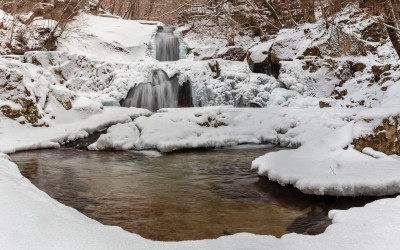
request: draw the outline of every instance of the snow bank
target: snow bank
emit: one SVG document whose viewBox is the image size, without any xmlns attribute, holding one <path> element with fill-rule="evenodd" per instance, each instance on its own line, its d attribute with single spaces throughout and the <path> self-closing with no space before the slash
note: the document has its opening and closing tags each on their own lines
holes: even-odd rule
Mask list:
<svg viewBox="0 0 400 250">
<path fill-rule="evenodd" d="M 88 147 L 89 150 L 124 150 L 133 149 L 139 138 L 140 133 L 136 126 L 132 123 L 126 123 L 124 124 L 117 124 L 112 126 L 107 130 L 107 134 L 101 135 L 99 139 Z"/>
<path fill-rule="evenodd" d="M 104 107 L 104 109 L 94 114 L 82 113 L 80 111 L 68 110 L 70 111 L 60 109 L 56 118 L 52 122 L 50 127 L 35 127 L 19 124 L 18 122 L 8 119 L 0 119 L 0 133 L 1 137 L 0 152 L 6 153 L 10 153 L 18 151 L 42 148 L 50 148 L 59 147 L 61 143 L 70 140 L 86 137 L 91 133 L 98 131 L 114 124 L 130 122 L 137 117 L 145 115 L 151 115 L 150 111 L 143 109 L 131 108 L 109 107 Z"/>
<path fill-rule="evenodd" d="M 110 16 L 97 16 L 85 13 L 81 13 L 69 25 L 65 36 L 58 40 L 59 44 L 57 48 L 58 51 L 67 51 L 71 53 L 75 53 L 93 58 L 112 61 L 138 61 L 144 58 L 148 55 L 152 37 L 157 29 L 157 23 L 151 23 L 147 22 L 143 24 L 139 21 L 125 20 L 118 17 Z"/>
<path fill-rule="evenodd" d="M 255 235 L 244 233 L 228 236 L 224 236 L 214 240 L 185 241 L 181 242 L 158 242 L 145 239 L 138 235 L 127 232 L 118 227 L 103 225 L 81 214 L 73 208 L 67 207 L 49 197 L 47 194 L 38 189 L 19 173 L 17 166 L 9 161 L 6 156 L 0 153 L 0 199 L 2 203 L 0 210 L 0 240 L 4 249 L 131 249 L 189 249 L 257 249 L 262 248 L 285 249 L 396 249 L 400 243 L 400 238 L 396 236 L 400 233 L 400 217 L 396 215 L 400 208 L 400 198 L 379 200 L 360 208 L 355 208 L 345 211 L 334 210 L 328 213 L 333 222 L 322 235 L 311 236 L 301 235 L 292 233 L 285 235 L 280 239 L 270 236 Z"/>
<path fill-rule="evenodd" d="M 260 143 L 271 142 L 291 147 L 296 147 L 329 131 L 346 124 L 345 120 L 355 115 L 348 111 L 333 109 L 328 111 L 314 108 L 267 108 L 259 109 L 224 107 L 209 107 L 205 108 L 163 109 L 149 117 L 141 117 L 133 121 L 141 132 L 140 141 L 136 147 L 142 149 L 150 149 L 155 148 L 164 152 L 188 148 L 232 146 L 247 143 Z"/>
<path fill-rule="evenodd" d="M 394 194 L 400 192 L 400 160 L 375 151 L 369 148 L 364 150 L 364 154 L 358 151 L 354 150 L 350 144 L 353 138 L 354 121 L 327 134 L 314 140 L 308 142 L 298 149 L 289 151 L 282 151 L 267 154 L 254 160 L 252 164 L 252 169 L 257 169 L 259 174 L 266 176 L 271 180 L 276 181 L 282 185 L 293 185 L 301 191 L 308 194 L 346 196 L 371 195 L 376 196 Z"/>
</svg>

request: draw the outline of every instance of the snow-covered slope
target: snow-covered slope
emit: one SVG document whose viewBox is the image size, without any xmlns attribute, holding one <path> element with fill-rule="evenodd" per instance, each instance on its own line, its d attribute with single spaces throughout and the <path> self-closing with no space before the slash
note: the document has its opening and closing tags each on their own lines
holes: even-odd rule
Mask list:
<svg viewBox="0 0 400 250">
<path fill-rule="evenodd" d="M 148 50 L 150 46 L 152 37 L 157 29 L 157 23 L 143 22 L 139 21 L 125 20 L 115 16 L 96 16 L 91 14 L 81 13 L 69 25 L 65 34 L 58 41 L 57 51 L 67 51 L 71 53 L 83 55 L 94 58 L 111 61 L 138 61 L 144 58 L 149 54 Z"/>
</svg>

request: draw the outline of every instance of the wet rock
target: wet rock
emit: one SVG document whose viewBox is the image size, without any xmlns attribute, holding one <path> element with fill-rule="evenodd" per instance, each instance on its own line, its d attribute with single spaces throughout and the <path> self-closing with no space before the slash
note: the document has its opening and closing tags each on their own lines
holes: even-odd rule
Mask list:
<svg viewBox="0 0 400 250">
<path fill-rule="evenodd" d="M 96 142 L 102 134 L 106 134 L 108 128 L 106 128 L 102 130 L 91 134 L 87 137 L 85 138 L 81 138 L 73 141 L 67 142 L 61 145 L 61 148 L 72 148 L 80 150 L 88 150 L 88 146 Z"/>
<path fill-rule="evenodd" d="M 267 74 L 268 75 L 273 76 L 277 79 L 278 78 L 280 73 L 281 65 L 279 62 L 275 63 L 269 63 L 263 62 L 265 63 L 255 63 L 251 65 L 250 66 L 250 70 L 251 68 L 252 72 L 257 73 Z"/>
<path fill-rule="evenodd" d="M 179 88 L 178 93 L 178 107 L 194 107 L 193 102 L 192 93 L 192 89 L 191 85 L 189 81 L 185 81 Z"/>
</svg>

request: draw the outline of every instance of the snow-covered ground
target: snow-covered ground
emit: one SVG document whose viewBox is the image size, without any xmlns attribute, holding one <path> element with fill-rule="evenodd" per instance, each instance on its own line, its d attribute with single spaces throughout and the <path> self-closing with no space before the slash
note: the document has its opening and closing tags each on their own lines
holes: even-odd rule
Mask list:
<svg viewBox="0 0 400 250">
<path fill-rule="evenodd" d="M 325 233 L 315 236 L 292 234 L 285 235 L 279 239 L 272 236 L 264 236 L 245 233 L 221 237 L 214 240 L 209 240 L 174 242 L 158 242 L 147 240 L 135 234 L 129 233 L 118 227 L 105 226 L 81 214 L 74 209 L 65 206 L 54 200 L 38 189 L 20 174 L 16 165 L 7 160 L 7 156 L 0 154 L 0 198 L 1 202 L 0 211 L 0 239 L 3 249 L 189 249 L 263 249 L 267 248 L 282 249 L 397 249 L 400 242 L 398 235 L 400 231 L 400 217 L 396 216 L 400 208 L 400 198 L 379 200 L 360 208 L 355 208 L 345 211 L 331 211 L 329 215 L 333 221 L 333 225 L 329 226 Z"/>
<path fill-rule="evenodd" d="M 323 234 L 315 236 L 288 234 L 279 239 L 272 236 L 258 236 L 244 233 L 210 240 L 164 243 L 147 240 L 116 227 L 104 226 L 57 202 L 39 190 L 20 174 L 17 167 L 3 153 L 46 147 L 59 147 L 60 143 L 86 137 L 91 133 L 112 125 L 89 149 L 157 149 L 164 152 L 186 148 L 230 146 L 246 143 L 270 142 L 298 149 L 270 153 L 255 160 L 252 167 L 261 174 L 284 185 L 291 184 L 305 193 L 341 195 L 382 195 L 400 192 L 400 158 L 365 148 L 362 153 L 352 148 L 353 139 L 370 134 L 386 118 L 400 113 L 400 76 L 396 70 L 389 71 L 392 78 L 384 83 L 370 83 L 371 66 L 394 62 L 393 52 L 386 43 L 377 49 L 377 54 L 357 58 L 366 65 L 365 70 L 354 72 L 352 78 L 343 86 L 348 92 L 343 100 L 329 100 L 333 107 L 320 109 L 318 103 L 329 95 L 339 80 L 334 75 L 339 72 L 344 75 L 343 66 L 350 57 L 340 57 L 332 67 L 339 67 L 331 72 L 324 66 L 312 73 L 304 70 L 301 59 L 282 62 L 282 71 L 278 81 L 272 77 L 251 73 L 246 63 L 215 60 L 197 62 L 183 60 L 161 64 L 148 56 L 148 49 L 156 26 L 122 19 L 81 14 L 71 25 L 69 36 L 60 42 L 59 52 L 31 52 L 20 58 L 0 58 L 0 80 L 7 84 L 9 89 L 0 93 L 0 106 L 9 106 L 15 111 L 24 110 L 24 104 L 16 101 L 24 99 L 37 109 L 41 127 L 34 127 L 21 116 L 14 121 L 0 115 L 0 201 L 0 240 L 6 249 L 211 249 L 257 249 L 262 248 L 285 249 L 374 249 L 378 248 L 397 249 L 399 244 L 400 218 L 397 214 L 400 207 L 400 198 L 380 200 L 361 208 L 330 212 L 333 223 Z M 180 85 L 188 79 L 192 84 L 195 105 L 216 105 L 254 102 L 267 107 L 258 109 L 223 107 L 213 107 L 178 109 L 164 109 L 154 114 L 142 109 L 114 107 L 103 107 L 102 103 L 114 105 L 134 86 L 151 78 L 151 71 L 161 68 L 171 77 L 178 73 Z M 301 56 L 310 45 L 325 42 L 326 34 L 319 30 L 319 25 L 311 25 L 297 30 L 283 30 L 276 39 L 282 44 L 291 43 L 290 54 L 281 47 L 276 50 L 281 58 Z M 273 43 L 252 47 L 253 59 L 263 60 L 263 54 Z M 356 36 L 368 23 L 362 23 L 355 31 Z M 363 101 L 365 105 L 349 105 Z M 310 29 L 310 34 L 304 33 L 305 28 Z M 281 83 L 288 89 L 280 88 Z M 344 30 L 353 28 L 345 26 Z"/>
<path fill-rule="evenodd" d="M 103 129 L 114 124 L 129 122 L 138 117 L 145 115 L 151 115 L 150 111 L 143 109 L 131 108 L 109 107 L 104 107 L 104 110 L 94 114 L 90 114 L 72 110 L 63 112 L 60 110 L 60 118 L 54 120 L 50 127 L 35 127 L 19 124 L 18 122 L 8 119 L 0 119 L 0 135 L 1 137 L 0 152 L 7 153 L 12 153 L 18 151 L 42 148 L 58 148 L 62 142 L 73 141 L 80 138 L 86 138 L 89 134 Z"/>
<path fill-rule="evenodd" d="M 105 17 L 92 15 L 92 14 L 81 13 L 69 25 L 66 32 L 61 39 L 58 40 L 59 44 L 57 50 L 60 51 L 67 51 L 74 54 L 84 55 L 92 58 L 96 58 L 111 61 L 138 61 L 148 55 L 152 37 L 156 33 L 158 23 L 125 20 L 119 17 L 113 16 Z"/>
</svg>

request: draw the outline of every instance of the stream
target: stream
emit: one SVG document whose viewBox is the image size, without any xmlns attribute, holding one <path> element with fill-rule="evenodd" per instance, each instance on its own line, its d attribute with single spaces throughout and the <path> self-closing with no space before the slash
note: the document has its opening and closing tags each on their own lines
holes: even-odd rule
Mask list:
<svg viewBox="0 0 400 250">
<path fill-rule="evenodd" d="M 345 209 L 356 206 L 362 206 L 378 197 L 343 198 L 312 196 L 303 194 L 291 186 L 284 187 L 265 178 L 250 170 L 252 160 L 266 153 L 283 149 L 267 145 L 244 145 L 230 148 L 199 150 L 186 150 L 165 154 L 152 151 L 144 152 L 130 151 L 94 152 L 71 149 L 26 151 L 12 154 L 10 159 L 17 164 L 22 174 L 35 185 L 55 199 L 106 225 L 115 225 L 149 239 L 167 241 L 210 239 L 241 232 L 245 232 L 264 235 L 269 234 L 279 237 L 290 232 L 313 234 L 322 233 L 331 222 L 326 216 L 330 209 Z"/>
</svg>

